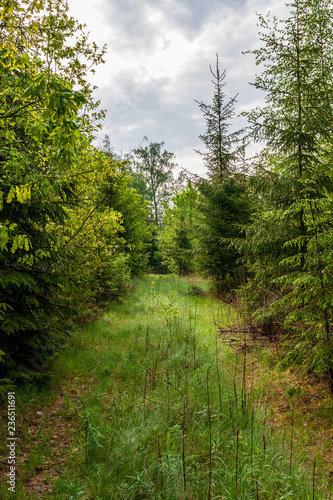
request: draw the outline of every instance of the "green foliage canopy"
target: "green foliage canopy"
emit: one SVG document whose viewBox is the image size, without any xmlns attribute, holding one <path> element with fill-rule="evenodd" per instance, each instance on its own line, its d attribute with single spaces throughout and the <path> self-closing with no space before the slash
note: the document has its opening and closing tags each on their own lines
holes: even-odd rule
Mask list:
<svg viewBox="0 0 333 500">
<path fill-rule="evenodd" d="M 173 153 L 163 150 L 164 142 L 159 143 L 155 142 L 149 142 L 147 137 L 144 137 L 142 146 L 133 150 L 132 165 L 132 173 L 133 185 L 145 198 L 151 204 L 153 211 L 153 221 L 156 226 L 159 225 L 163 211 L 163 204 L 169 201 L 175 188 L 175 180 L 173 175 L 173 171 L 176 166 Z"/>
<path fill-rule="evenodd" d="M 290 352 L 290 359 L 308 359 L 312 367 L 319 371 L 329 368 L 333 374 L 331 335 L 333 274 L 332 265 L 332 194 L 333 182 L 331 132 L 333 124 L 332 47 L 332 5 L 325 0 L 295 0 L 289 4 L 290 14 L 288 19 L 280 21 L 275 18 L 259 16 L 261 48 L 254 51 L 256 63 L 265 65 L 262 74 L 256 77 L 254 85 L 266 93 L 266 105 L 247 114 L 254 139 L 265 140 L 266 148 L 257 160 L 257 174 L 253 180 L 259 200 L 259 210 L 248 230 L 248 239 L 239 246 L 248 254 L 248 263 L 254 276 L 244 291 L 245 295 L 250 297 L 249 304 L 257 319 L 267 322 L 273 317 L 285 320 L 285 324 L 294 328 L 297 333 L 294 347 Z"/>
<path fill-rule="evenodd" d="M 159 248 L 162 255 L 162 263 L 167 266 L 168 270 L 179 275 L 186 275 L 194 272 L 197 268 L 198 246 L 198 232 L 200 228 L 198 224 L 198 212 L 197 208 L 198 200 L 198 192 L 192 184 L 188 183 L 187 187 L 172 198 L 171 202 L 171 206 L 166 206 L 161 230 L 158 235 Z"/>
<path fill-rule="evenodd" d="M 136 195 L 128 190 L 122 172 L 123 164 L 107 157 L 90 145 L 93 134 L 103 113 L 98 110 L 99 103 L 94 101 L 87 75 L 102 60 L 105 49 L 99 50 L 95 44 L 90 44 L 82 26 L 69 16 L 67 3 L 63 0 L 47 1 L 3 1 L 0 16 L 0 275 L 0 331 L 1 349 L 5 354 L 6 370 L 13 368 L 11 376 L 30 377 L 33 369 L 43 367 L 46 359 L 64 338 L 69 327 L 68 318 L 81 314 L 85 303 L 102 297 L 105 291 L 109 298 L 120 297 L 126 290 L 129 277 L 128 257 L 120 246 L 120 234 L 125 232 L 126 211 L 106 205 L 105 186 L 116 182 L 120 198 L 127 193 L 127 202 L 134 200 Z M 140 237 L 133 237 L 132 248 L 141 244 Z M 142 213 L 144 204 L 136 202 Z"/>
</svg>

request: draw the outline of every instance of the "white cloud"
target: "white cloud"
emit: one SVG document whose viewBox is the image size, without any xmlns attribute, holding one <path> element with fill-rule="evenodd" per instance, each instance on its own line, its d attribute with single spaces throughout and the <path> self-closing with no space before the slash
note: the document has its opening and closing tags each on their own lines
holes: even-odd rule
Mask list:
<svg viewBox="0 0 333 500">
<path fill-rule="evenodd" d="M 137 146 L 145 134 L 151 141 L 165 141 L 165 148 L 175 153 L 179 164 L 198 173 L 203 172 L 202 159 L 192 150 L 203 148 L 198 136 L 205 131 L 205 124 L 195 100 L 210 102 L 213 95 L 209 65 L 215 66 L 215 54 L 219 52 L 220 68 L 227 70 L 225 93 L 229 98 L 239 93 L 236 112 L 247 110 L 262 102 L 263 96 L 248 84 L 259 70 L 255 66 L 253 56 L 240 54 L 259 45 L 255 11 L 264 13 L 270 8 L 276 13 L 285 11 L 284 3 L 278 0 L 270 4 L 265 0 L 141 0 L 101 0 L 97 3 L 86 0 L 69 0 L 72 15 L 88 25 L 92 40 L 96 41 L 99 45 L 108 44 L 108 52 L 105 65 L 97 69 L 93 83 L 98 85 L 97 98 L 101 99 L 103 108 L 107 108 L 107 116 L 103 126 L 103 134 L 108 133 L 116 150 L 125 151 Z M 235 126 L 244 127 L 244 119 L 235 119 Z"/>
</svg>

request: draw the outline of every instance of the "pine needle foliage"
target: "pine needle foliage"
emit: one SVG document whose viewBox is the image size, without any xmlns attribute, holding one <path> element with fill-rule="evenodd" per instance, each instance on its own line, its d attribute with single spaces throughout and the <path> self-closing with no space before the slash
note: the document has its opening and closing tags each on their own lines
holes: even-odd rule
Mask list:
<svg viewBox="0 0 333 500">
<path fill-rule="evenodd" d="M 255 189 L 259 196 L 259 210 L 252 225 L 248 229 L 246 242 L 241 242 L 239 248 L 247 253 L 249 266 L 254 275 L 244 291 L 251 311 L 257 320 L 268 322 L 274 317 L 281 320 L 296 333 L 288 358 L 290 362 L 306 362 L 307 366 L 320 372 L 328 371 L 332 377 L 333 364 L 331 335 L 333 270 L 331 262 L 332 226 L 331 222 L 333 182 L 331 132 L 333 124 L 332 47 L 332 4 L 325 0 L 295 0 L 288 5 L 290 11 L 289 18 L 285 20 L 259 15 L 260 36 L 263 46 L 253 52 L 258 65 L 264 65 L 263 73 L 255 78 L 254 86 L 266 92 L 266 105 L 262 108 L 257 108 L 247 114 L 254 139 L 265 141 L 265 150 L 257 159 L 257 173 L 253 181 Z"/>
<path fill-rule="evenodd" d="M 239 253 L 235 248 L 231 248 L 230 244 L 234 238 L 240 238 L 240 226 L 248 222 L 250 205 L 247 193 L 245 176 L 238 172 L 244 148 L 241 138 L 244 130 L 230 132 L 231 121 L 235 113 L 235 106 L 237 95 L 227 100 L 224 92 L 226 71 L 220 71 L 218 55 L 216 55 L 216 68 L 214 72 L 210 66 L 214 89 L 212 105 L 197 101 L 206 122 L 206 133 L 200 136 L 207 150 L 204 154 L 199 152 L 203 158 L 207 168 L 208 180 L 201 180 L 198 184 L 201 200 L 200 209 L 202 227 L 200 237 L 200 256 L 202 270 L 214 278 L 218 294 L 231 290 L 237 283 Z"/>
<path fill-rule="evenodd" d="M 226 174 L 230 173 L 234 170 L 237 157 L 239 153 L 239 148 L 235 147 L 240 139 L 241 131 L 230 132 L 231 121 L 235 114 L 235 105 L 238 94 L 231 98 L 226 103 L 226 96 L 223 90 L 225 86 L 226 70 L 220 71 L 219 64 L 218 54 L 216 54 L 216 67 L 215 72 L 210 65 L 210 72 L 213 78 L 212 81 L 214 87 L 213 100 L 212 104 L 206 104 L 201 101 L 196 101 L 203 114 L 206 124 L 206 133 L 199 136 L 206 148 L 206 152 L 197 151 L 203 158 L 210 178 L 222 180 Z"/>
<path fill-rule="evenodd" d="M 204 181 L 200 183 L 201 202 L 199 208 L 201 222 L 200 245 L 200 265 L 207 274 L 213 277 L 218 295 L 226 292 L 230 293 L 232 288 L 240 284 L 243 271 L 242 266 L 238 264 L 239 253 L 235 247 L 230 244 L 241 237 L 241 228 L 249 222 L 250 204 L 247 192 L 247 181 L 243 175 L 238 174 L 233 176 L 227 176 L 222 182 Z"/>
</svg>

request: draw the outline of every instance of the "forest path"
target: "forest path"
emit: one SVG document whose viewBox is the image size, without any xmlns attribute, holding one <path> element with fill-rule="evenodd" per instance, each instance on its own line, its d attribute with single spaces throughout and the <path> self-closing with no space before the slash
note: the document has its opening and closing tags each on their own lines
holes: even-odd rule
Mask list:
<svg viewBox="0 0 333 500">
<path fill-rule="evenodd" d="M 207 284 L 203 281 L 182 279 L 171 276 L 150 276 L 145 280 L 138 281 L 134 292 L 122 304 L 111 304 L 101 319 L 82 327 L 73 337 L 54 363 L 51 386 L 42 393 L 20 393 L 18 398 L 21 409 L 29 404 L 29 410 L 21 419 L 21 465 L 18 483 L 19 498 L 86 499 L 218 499 L 298 499 L 315 498 L 325 498 L 295 452 L 291 453 L 290 428 L 285 434 L 284 440 L 272 438 L 269 426 L 269 410 L 267 406 L 267 391 L 260 394 L 253 389 L 251 368 L 246 352 L 221 343 L 216 326 L 234 325 L 238 319 L 232 307 L 212 298 L 207 292 Z M 10 498 L 2 484 L 2 498 Z"/>
</svg>

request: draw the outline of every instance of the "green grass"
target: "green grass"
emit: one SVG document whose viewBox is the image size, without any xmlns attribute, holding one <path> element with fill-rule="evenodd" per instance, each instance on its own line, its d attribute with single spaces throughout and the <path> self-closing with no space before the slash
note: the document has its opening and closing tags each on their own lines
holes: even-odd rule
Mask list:
<svg viewBox="0 0 333 500">
<path fill-rule="evenodd" d="M 189 499 L 313 499 L 312 479 L 296 455 L 290 460 L 289 445 L 274 442 L 263 422 L 266 418 L 265 408 L 254 408 L 242 385 L 232 349 L 216 342 L 215 323 L 232 324 L 237 321 L 232 308 L 212 299 L 209 295 L 194 295 L 192 286 L 187 280 L 168 276 L 152 276 L 145 281 L 138 281 L 135 292 L 123 304 L 111 304 L 103 318 L 77 332 L 54 363 L 52 385 L 38 391 L 33 386 L 17 392 L 19 411 L 34 412 L 43 407 L 38 430 L 31 435 L 28 419 L 22 419 L 20 453 L 28 455 L 19 475 L 17 499 L 38 498 L 27 485 L 40 466 L 45 484 L 52 485 L 39 498 L 97 500 L 162 499 L 166 500 Z M 58 459 L 64 461 L 52 467 L 52 475 L 48 465 L 58 461 L 53 452 L 58 443 L 52 434 L 55 429 L 61 429 L 58 444 L 64 444 Z M 316 486 L 315 499 L 325 498 Z M 2 484 L 2 498 L 11 498 Z M 50 417 L 53 410 L 55 420 L 53 426 Z M 238 366 L 242 362 L 238 355 Z"/>
</svg>

